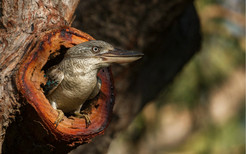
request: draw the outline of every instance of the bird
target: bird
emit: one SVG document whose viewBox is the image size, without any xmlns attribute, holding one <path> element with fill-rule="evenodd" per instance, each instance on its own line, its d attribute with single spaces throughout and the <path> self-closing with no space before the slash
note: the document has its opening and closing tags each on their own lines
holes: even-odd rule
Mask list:
<svg viewBox="0 0 246 154">
<path fill-rule="evenodd" d="M 97 75 L 98 72 L 101 68 L 108 67 L 113 63 L 117 63 L 120 64 L 125 63 L 129 63 L 137 60 L 141 58 L 144 54 L 137 51 L 125 50 L 117 48 L 110 44 L 104 41 L 98 40 L 90 40 L 92 41 L 87 41 L 74 46 L 68 49 L 64 56 L 63 60 L 58 64 L 53 66 L 49 69 L 45 75 L 48 80 L 46 84 L 46 89 L 49 89 L 46 96 L 50 103 L 53 108 L 58 111 L 58 116 L 54 124 L 58 125 L 63 119 L 65 114 L 72 114 L 74 117 L 83 118 L 85 119 L 86 127 L 87 129 L 91 123 L 88 113 L 81 111 L 83 104 L 88 100 L 95 98 L 99 94 L 101 86 L 101 82 Z"/>
</svg>

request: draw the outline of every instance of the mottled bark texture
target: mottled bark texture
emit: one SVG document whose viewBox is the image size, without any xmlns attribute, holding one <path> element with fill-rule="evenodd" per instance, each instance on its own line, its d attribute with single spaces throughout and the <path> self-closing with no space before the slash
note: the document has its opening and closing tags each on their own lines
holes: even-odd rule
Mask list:
<svg viewBox="0 0 246 154">
<path fill-rule="evenodd" d="M 37 145 L 39 144 L 34 143 L 31 145 L 23 139 L 31 138 L 29 139 L 32 140 L 32 136 L 24 136 L 29 133 L 28 129 L 15 127 L 20 123 L 25 122 L 25 117 L 20 116 L 21 107 L 24 106 L 23 100 L 17 91 L 14 79 L 15 78 L 15 74 L 21 61 L 26 53 L 26 50 L 33 40 L 38 37 L 41 32 L 48 30 L 54 27 L 60 27 L 69 24 L 71 21 L 75 10 L 78 4 L 79 0 L 64 0 L 60 1 L 56 0 L 51 1 L 47 0 L 1 0 L 0 3 L 0 136 L 0 153 L 21 153 L 17 147 L 22 147 L 23 152 L 27 152 L 30 149 L 37 147 L 46 151 L 53 148 L 52 145 L 44 147 Z M 37 115 L 30 115 L 35 117 Z M 40 137 L 42 137 L 41 133 L 40 131 Z M 19 137 L 22 136 L 23 140 Z"/>
<path fill-rule="evenodd" d="M 76 12 L 76 19 L 73 26 L 93 36 L 94 38 L 104 40 L 126 49 L 132 49 L 144 52 L 145 55 L 143 59 L 127 67 L 115 66 L 113 69 L 117 93 L 113 119 L 106 131 L 105 135 L 99 137 L 91 143 L 80 146 L 77 150 L 85 153 L 106 153 L 110 143 L 119 131 L 125 130 L 136 115 L 140 112 L 144 105 L 156 97 L 160 91 L 166 87 L 200 47 L 200 38 L 199 21 L 192 0 L 130 0 L 87 0 L 80 2 Z M 39 130 L 32 130 L 30 124 L 28 128 L 24 128 L 24 123 L 30 123 L 26 117 L 29 116 L 36 117 L 30 105 L 25 104 L 23 100 L 17 91 L 13 78 L 20 62 L 26 53 L 26 49 L 32 40 L 36 38 L 40 32 L 50 29 L 50 28 L 63 26 L 70 23 L 72 19 L 74 10 L 77 5 L 78 0 L 64 0 L 60 1 L 54 0 L 37 0 L 33 1 L 27 0 L 1 0 L 0 5 L 0 108 L 0 150 L 4 153 L 9 153 L 11 146 L 13 152 L 14 146 L 23 147 L 21 152 L 25 153 L 29 152 L 34 153 L 53 153 L 57 152 L 64 153 L 72 149 L 64 149 L 63 151 L 64 146 L 58 143 L 55 145 L 47 145 L 41 133 L 34 137 L 30 135 L 34 132 Z M 29 141 L 28 146 L 25 142 L 27 137 Z M 41 127 L 40 130 L 47 131 Z"/>
</svg>

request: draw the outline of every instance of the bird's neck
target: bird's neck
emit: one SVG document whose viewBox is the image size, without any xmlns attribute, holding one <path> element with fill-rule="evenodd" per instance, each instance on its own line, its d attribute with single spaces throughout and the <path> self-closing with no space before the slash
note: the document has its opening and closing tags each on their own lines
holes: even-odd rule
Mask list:
<svg viewBox="0 0 246 154">
<path fill-rule="evenodd" d="M 67 59 L 65 60 L 60 64 L 61 68 L 64 72 L 64 73 L 73 75 L 77 76 L 77 75 L 81 76 L 82 75 L 94 75 L 94 74 L 96 75 L 99 69 L 96 65 L 91 64 L 90 59 L 82 59 L 70 58 L 72 59 Z"/>
</svg>

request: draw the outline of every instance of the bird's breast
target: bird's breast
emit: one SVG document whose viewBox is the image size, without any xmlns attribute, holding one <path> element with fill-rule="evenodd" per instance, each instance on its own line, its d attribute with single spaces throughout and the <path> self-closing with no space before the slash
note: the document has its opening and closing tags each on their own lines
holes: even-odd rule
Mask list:
<svg viewBox="0 0 246 154">
<path fill-rule="evenodd" d="M 93 91 L 97 83 L 97 81 L 96 72 L 91 73 L 87 73 L 85 74 L 77 71 L 76 73 L 69 74 L 65 74 L 64 79 L 58 87 L 50 96 L 51 100 L 57 103 L 57 108 L 62 110 L 65 113 L 73 112 L 79 109 L 81 105 L 85 102 Z"/>
</svg>

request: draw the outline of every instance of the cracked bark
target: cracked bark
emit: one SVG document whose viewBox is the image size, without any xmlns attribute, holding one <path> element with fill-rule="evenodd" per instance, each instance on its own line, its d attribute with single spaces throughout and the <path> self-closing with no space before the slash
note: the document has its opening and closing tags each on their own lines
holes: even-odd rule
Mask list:
<svg viewBox="0 0 246 154">
<path fill-rule="evenodd" d="M 79 147 L 75 152 L 82 151 L 85 153 L 106 153 L 111 141 L 115 138 L 118 132 L 125 130 L 136 115 L 140 112 L 144 105 L 156 97 L 160 91 L 164 89 L 167 85 L 198 50 L 200 46 L 200 39 L 199 20 L 191 0 L 176 0 L 170 1 L 166 0 L 162 1 L 155 0 L 149 1 L 115 0 L 111 1 L 89 0 L 87 1 L 81 1 L 76 12 L 77 19 L 74 22 L 73 26 L 88 33 L 97 39 L 104 40 L 126 49 L 134 49 L 145 53 L 144 59 L 126 67 L 115 66 L 113 69 L 117 93 L 113 119 L 106 131 L 105 135 L 100 136 L 91 143 Z M 42 132 L 35 140 L 27 131 L 32 128 L 23 128 L 21 123 L 29 123 L 26 119 L 29 113 L 33 113 L 32 108 L 24 102 L 17 90 L 13 78 L 21 60 L 27 54 L 25 50 L 33 39 L 34 39 L 42 32 L 52 28 L 67 25 L 71 22 L 74 11 L 78 3 L 77 0 L 50 1 L 42 0 L 31 1 L 25 0 L 1 0 L 0 5 L 0 90 L 0 150 L 3 153 L 8 153 L 7 149 L 1 149 L 11 142 L 14 149 L 17 145 L 23 148 L 24 153 L 32 152 L 55 153 L 58 146 L 62 152 L 63 145 L 46 145 L 46 143 L 37 141 L 42 137 Z M 29 137 L 28 147 L 22 139 L 25 135 Z M 64 153 L 72 149 L 64 149 Z M 28 116 L 38 116 L 34 114 Z M 6 144 L 2 146 L 3 142 Z"/>
<path fill-rule="evenodd" d="M 71 22 L 74 12 L 78 4 L 78 0 L 49 1 L 41 0 L 32 1 L 26 0 L 1 0 L 0 3 L 0 64 L 0 128 L 1 135 L 0 138 L 0 153 L 9 153 L 9 149 L 3 149 L 3 142 L 6 145 L 10 144 L 10 142 L 14 142 L 12 148 L 18 150 L 18 146 L 23 145 L 23 151 L 29 151 L 24 148 L 29 147 L 25 144 L 25 140 L 20 144 L 18 139 L 19 139 L 18 135 L 24 133 L 14 125 L 17 121 L 22 120 L 23 116 L 20 116 L 21 107 L 24 106 L 23 100 L 17 91 L 16 86 L 14 80 L 15 74 L 21 61 L 26 53 L 26 50 L 32 41 L 42 32 L 50 29 L 54 27 L 60 27 L 66 25 Z M 9 131 L 13 134 L 18 136 L 11 135 L 7 133 L 10 128 L 16 131 Z M 53 148 L 50 146 L 51 150 Z M 25 128 L 22 129 L 25 131 Z M 14 124 L 11 126 L 10 124 Z"/>
</svg>

